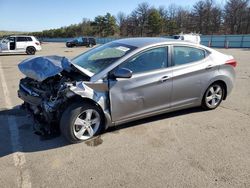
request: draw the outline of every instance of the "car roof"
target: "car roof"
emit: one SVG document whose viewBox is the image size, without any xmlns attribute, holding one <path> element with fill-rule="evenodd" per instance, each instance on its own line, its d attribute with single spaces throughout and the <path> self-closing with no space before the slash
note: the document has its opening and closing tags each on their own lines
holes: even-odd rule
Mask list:
<svg viewBox="0 0 250 188">
<path fill-rule="evenodd" d="M 34 37 L 30 35 L 9 35 L 11 36 L 6 36 L 9 37 Z"/>
<path fill-rule="evenodd" d="M 213 52 L 213 50 L 209 48 L 199 44 L 185 41 L 160 37 L 150 37 L 142 38 L 144 37 L 140 37 L 136 38 L 129 38 L 116 40 L 109 43 L 115 43 L 133 46 L 138 48 L 136 49 L 130 53 L 129 53 L 120 59 L 116 62 L 110 65 L 109 67 L 102 71 L 92 76 L 90 82 L 95 82 L 97 81 L 104 76 L 108 74 L 107 73 L 116 67 L 119 63 L 123 62 L 134 55 L 138 53 L 139 53 L 145 49 L 150 48 L 155 46 L 168 45 L 183 45 L 187 46 L 196 47 L 207 50 L 209 49 L 210 52 Z"/>
<path fill-rule="evenodd" d="M 170 43 L 172 42 L 177 43 L 175 42 L 179 43 L 183 43 L 175 39 L 172 39 L 160 37 L 139 37 L 137 38 L 130 38 L 115 40 L 114 42 L 120 43 L 137 47 L 139 48 L 148 46 L 153 45 L 165 43 Z"/>
</svg>

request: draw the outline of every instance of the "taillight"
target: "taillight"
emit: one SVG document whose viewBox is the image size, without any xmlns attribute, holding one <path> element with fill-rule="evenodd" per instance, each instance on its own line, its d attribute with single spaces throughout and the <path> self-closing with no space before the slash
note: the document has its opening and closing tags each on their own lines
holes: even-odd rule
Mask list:
<svg viewBox="0 0 250 188">
<path fill-rule="evenodd" d="M 36 45 L 40 45 L 40 43 L 39 42 L 35 42 Z"/>
<path fill-rule="evenodd" d="M 227 60 L 225 64 L 232 65 L 230 66 L 236 67 L 237 65 L 237 61 L 234 59 L 229 59 L 231 60 Z"/>
</svg>

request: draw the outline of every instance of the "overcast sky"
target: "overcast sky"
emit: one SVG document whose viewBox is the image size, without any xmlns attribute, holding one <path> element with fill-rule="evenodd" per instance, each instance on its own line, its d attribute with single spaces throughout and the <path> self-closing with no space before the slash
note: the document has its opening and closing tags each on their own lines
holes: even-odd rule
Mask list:
<svg viewBox="0 0 250 188">
<path fill-rule="evenodd" d="M 0 30 L 23 31 L 40 31 L 46 29 L 50 29 L 77 23 L 81 22 L 82 18 L 87 18 L 92 19 L 98 15 L 103 15 L 109 12 L 115 16 L 120 11 L 129 14 L 140 2 L 147 2 L 155 7 L 163 6 L 167 7 L 171 4 L 182 5 L 180 6 L 192 8 L 192 5 L 198 0 L 129 0 L 63 0 L 0 0 Z M 225 0 L 215 0 L 218 5 L 224 4 Z"/>
</svg>

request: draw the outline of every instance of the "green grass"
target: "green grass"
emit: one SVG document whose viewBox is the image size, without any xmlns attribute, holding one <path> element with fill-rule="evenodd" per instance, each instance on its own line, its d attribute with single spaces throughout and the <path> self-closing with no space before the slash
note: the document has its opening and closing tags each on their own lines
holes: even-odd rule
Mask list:
<svg viewBox="0 0 250 188">
<path fill-rule="evenodd" d="M 29 32 L 13 31 L 1 31 L 0 29 L 0 37 L 7 36 L 5 35 L 10 35 L 23 34 L 28 34 Z"/>
</svg>

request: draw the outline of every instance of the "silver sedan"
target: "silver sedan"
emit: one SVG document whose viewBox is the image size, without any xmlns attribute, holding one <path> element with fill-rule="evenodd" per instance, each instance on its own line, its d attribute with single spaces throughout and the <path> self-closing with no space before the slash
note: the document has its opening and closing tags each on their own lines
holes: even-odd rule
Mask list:
<svg viewBox="0 0 250 188">
<path fill-rule="evenodd" d="M 117 40 L 94 48 L 80 55 L 72 60 L 72 65 L 85 76 L 80 79 L 77 77 L 74 84 L 69 85 L 65 95 L 68 99 L 67 102 L 61 102 L 55 111 L 58 112 L 63 109 L 57 120 L 60 121 L 60 129 L 64 136 L 72 143 L 81 142 L 101 133 L 106 128 L 135 120 L 168 112 L 197 106 L 201 106 L 206 110 L 211 110 L 217 108 L 223 100 L 225 100 L 232 90 L 235 78 L 235 68 L 237 63 L 232 56 L 223 54 L 207 47 L 197 44 L 175 40 L 160 38 L 133 38 Z M 61 95 L 54 97 L 59 100 Z"/>
</svg>

